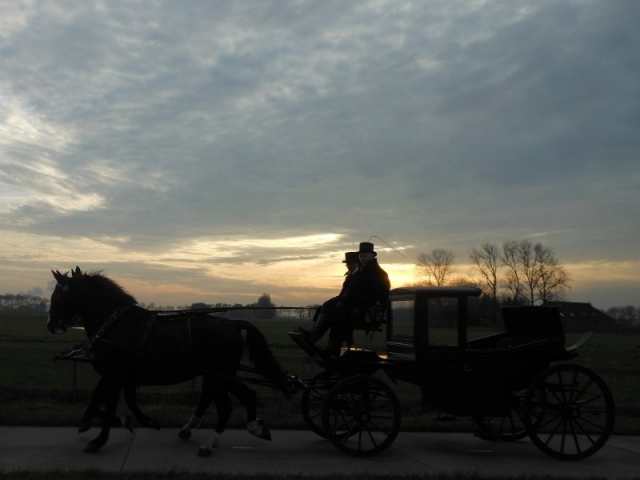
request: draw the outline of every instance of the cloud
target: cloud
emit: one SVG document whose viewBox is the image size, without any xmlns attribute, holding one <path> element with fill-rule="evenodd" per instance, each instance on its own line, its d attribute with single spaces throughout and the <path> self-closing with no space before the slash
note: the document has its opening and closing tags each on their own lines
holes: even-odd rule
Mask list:
<svg viewBox="0 0 640 480">
<path fill-rule="evenodd" d="M 269 290 L 265 271 L 279 267 L 305 269 L 313 256 L 327 266 L 360 241 L 375 234 L 408 251 L 406 262 L 433 248 L 453 248 L 459 257 L 478 244 L 537 235 L 571 262 L 596 258 L 636 259 L 637 226 L 629 219 L 638 218 L 639 83 L 640 11 L 633 2 L 570 1 L 566 2 L 442 1 L 423 2 L 192 2 L 182 4 L 148 1 L 132 4 L 108 2 L 24 2 L 0 6 L 0 101 L 5 108 L 0 114 L 0 220 L 4 236 L 67 242 L 79 262 L 119 264 L 117 272 L 180 272 L 181 277 L 197 278 L 196 257 L 209 269 L 213 262 L 253 265 L 256 284 Z M 314 242 L 325 235 L 336 235 L 327 243 Z M 314 284 L 311 273 L 300 282 Z M 232 270 L 222 280 L 233 281 Z"/>
</svg>

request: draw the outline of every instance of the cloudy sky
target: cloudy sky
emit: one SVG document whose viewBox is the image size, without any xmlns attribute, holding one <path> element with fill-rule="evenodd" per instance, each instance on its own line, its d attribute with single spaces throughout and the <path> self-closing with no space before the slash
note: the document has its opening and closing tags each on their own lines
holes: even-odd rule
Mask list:
<svg viewBox="0 0 640 480">
<path fill-rule="evenodd" d="M 264 1 L 116 1 L 0 0 L 0 293 L 51 293 L 51 269 L 101 270 L 124 285 L 140 302 L 179 306 L 196 302 L 251 303 L 267 292 L 277 305 L 298 306 L 321 302 L 338 291 L 342 281 L 344 252 L 371 238 L 394 287 L 415 281 L 417 255 L 441 248 L 454 252 L 457 273 L 469 274 L 468 252 L 486 242 L 528 239 L 551 248 L 573 279 L 567 299 L 607 307 L 640 304 L 640 3 L 636 0 L 594 0 Z"/>
</svg>

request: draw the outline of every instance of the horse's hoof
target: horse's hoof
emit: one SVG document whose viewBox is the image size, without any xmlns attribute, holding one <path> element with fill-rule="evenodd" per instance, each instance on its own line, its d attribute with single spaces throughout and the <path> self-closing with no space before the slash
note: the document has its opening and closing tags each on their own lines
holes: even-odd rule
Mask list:
<svg viewBox="0 0 640 480">
<path fill-rule="evenodd" d="M 78 433 L 83 433 L 87 431 L 91 428 L 91 423 L 89 422 L 81 422 L 78 427 Z"/>
<path fill-rule="evenodd" d="M 100 450 L 101 446 L 102 445 L 97 445 L 89 443 L 84 449 L 83 452 L 86 453 L 96 453 Z"/>
<path fill-rule="evenodd" d="M 198 456 L 203 457 L 209 457 L 211 456 L 213 451 L 212 449 L 201 446 L 198 451 Z"/>
<path fill-rule="evenodd" d="M 187 430 L 180 430 L 178 434 L 179 438 L 183 439 L 184 440 L 189 440 L 192 434 L 191 431 Z"/>
<path fill-rule="evenodd" d="M 271 435 L 269 429 L 265 426 L 263 421 L 260 419 L 255 419 L 257 420 L 250 421 L 247 426 L 247 429 L 249 433 L 261 439 L 264 439 L 271 442 Z"/>
<path fill-rule="evenodd" d="M 271 441 L 272 438 L 269 430 L 267 427 L 263 427 L 263 429 L 262 433 L 259 437 L 259 438 L 264 439 L 268 441 Z"/>
<path fill-rule="evenodd" d="M 150 419 L 148 423 L 148 427 L 155 430 L 160 430 L 160 427 L 159 422 L 157 419 L 153 418 L 151 419 Z"/>
</svg>

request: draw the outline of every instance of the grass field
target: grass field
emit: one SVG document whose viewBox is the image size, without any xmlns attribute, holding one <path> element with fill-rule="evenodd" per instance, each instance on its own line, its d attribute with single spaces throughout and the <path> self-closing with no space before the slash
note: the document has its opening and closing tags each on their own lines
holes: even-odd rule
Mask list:
<svg viewBox="0 0 640 480">
<path fill-rule="evenodd" d="M 0 410 L 0 425 L 76 425 L 83 411 L 91 391 L 98 379 L 90 365 L 70 362 L 52 362 L 52 356 L 86 339 L 83 331 L 73 330 L 62 336 L 53 336 L 45 330 L 46 316 L 7 316 L 0 316 L 0 400 L 3 406 Z M 584 365 L 600 374 L 612 390 L 618 410 L 615 434 L 640 434 L 640 337 L 631 335 L 598 334 L 581 349 L 575 362 Z M 181 426 L 193 412 L 199 390 L 199 382 L 187 382 L 166 387 L 142 387 L 138 393 L 141 405 L 146 413 L 158 418 L 164 427 Z M 290 372 L 304 378 L 309 378 L 320 371 L 288 336 L 287 332 L 292 330 L 301 322 L 293 320 L 262 320 L 254 322 L 266 336 L 274 352 Z M 420 402 L 420 393 L 417 387 L 402 383 L 395 389 L 402 403 L 403 430 L 450 431 L 468 431 L 471 425 L 470 420 L 461 418 L 442 422 L 437 412 L 424 410 Z M 260 416 L 269 420 L 270 428 L 307 428 L 300 415 L 299 395 L 290 400 L 285 399 L 280 393 L 264 387 L 257 387 L 260 399 Z M 363 343 L 383 351 L 385 339 L 382 334 L 375 334 L 372 341 L 359 331 L 358 343 Z M 241 408 L 236 408 L 231 423 L 231 427 L 244 426 L 244 413 Z M 578 338 L 579 334 L 569 334 L 567 340 L 568 345 Z M 215 414 L 211 411 L 204 421 L 214 422 Z M 126 408 L 122 405 L 118 408 L 124 413 Z"/>
</svg>

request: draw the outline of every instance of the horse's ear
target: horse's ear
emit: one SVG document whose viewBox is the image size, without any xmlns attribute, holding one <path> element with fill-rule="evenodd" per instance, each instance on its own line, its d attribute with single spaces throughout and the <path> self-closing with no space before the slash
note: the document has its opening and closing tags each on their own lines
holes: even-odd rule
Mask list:
<svg viewBox="0 0 640 480">
<path fill-rule="evenodd" d="M 77 265 L 75 271 L 72 270 L 72 277 L 78 277 L 82 275 L 82 273 L 79 267 Z"/>
<path fill-rule="evenodd" d="M 52 273 L 57 282 L 60 283 L 61 279 L 65 278 L 64 277 L 58 270 L 55 271 L 51 270 Z"/>
</svg>

